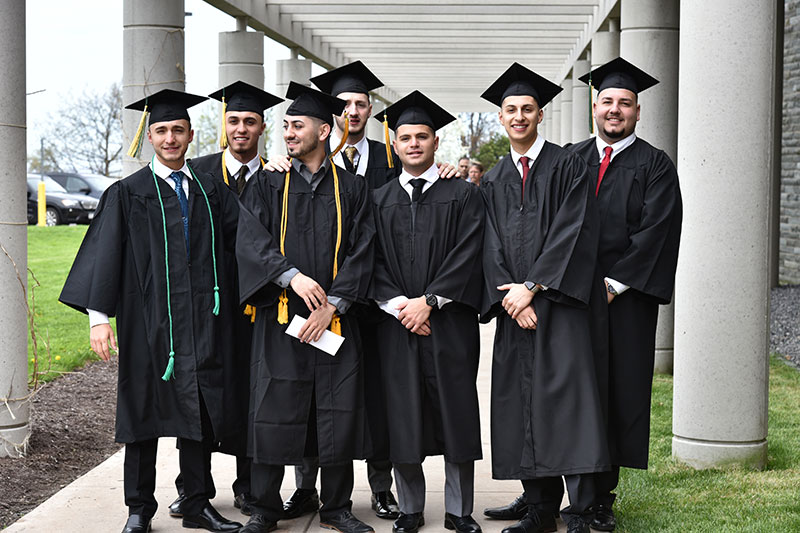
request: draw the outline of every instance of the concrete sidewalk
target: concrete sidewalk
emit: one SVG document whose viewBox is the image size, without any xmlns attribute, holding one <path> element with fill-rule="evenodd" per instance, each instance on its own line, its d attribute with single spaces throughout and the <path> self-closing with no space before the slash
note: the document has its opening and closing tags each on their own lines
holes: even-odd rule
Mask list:
<svg viewBox="0 0 800 533">
<path fill-rule="evenodd" d="M 4 533 L 91 533 L 120 532 L 127 518 L 127 509 L 124 504 L 122 486 L 124 454 L 122 450 L 54 495 L 38 507 L 7 528 Z M 491 477 L 489 419 L 492 341 L 495 327 L 491 325 L 481 326 L 481 360 L 478 380 L 484 459 L 475 464 L 475 500 L 473 517 L 479 522 L 486 533 L 498 533 L 512 522 L 493 521 L 483 517 L 482 510 L 486 507 L 504 505 L 512 501 L 522 491 L 519 481 L 495 481 Z M 174 439 L 164 439 L 159 442 L 156 496 L 160 508 L 153 519 L 153 532 L 174 533 L 183 532 L 180 519 L 171 518 L 168 514 L 168 507 L 176 495 L 173 482 L 178 472 L 178 457 Z M 446 531 L 443 526 L 444 508 L 444 478 L 442 457 L 426 459 L 424 466 L 427 481 L 426 524 L 421 530 L 426 532 Z M 235 458 L 222 454 L 213 454 L 212 468 L 218 494 L 213 503 L 223 516 L 245 523 L 248 519 L 233 507 L 231 485 L 235 477 Z M 393 521 L 377 519 L 370 508 L 370 490 L 367 482 L 366 463 L 358 460 L 355 464 L 355 487 L 352 497 L 354 514 L 372 526 L 377 533 L 390 533 Z M 279 521 L 279 532 L 327 531 L 320 528 L 317 514 L 290 521 Z M 282 487 L 282 496 L 287 499 L 294 490 L 294 468 L 288 467 Z M 559 532 L 566 529 L 559 520 Z"/>
</svg>

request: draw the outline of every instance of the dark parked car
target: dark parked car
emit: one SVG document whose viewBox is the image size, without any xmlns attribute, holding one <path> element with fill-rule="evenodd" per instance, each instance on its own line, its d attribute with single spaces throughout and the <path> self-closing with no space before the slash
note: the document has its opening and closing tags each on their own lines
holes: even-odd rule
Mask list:
<svg viewBox="0 0 800 533">
<path fill-rule="evenodd" d="M 46 194 L 46 226 L 54 226 L 59 224 L 78 223 L 89 223 L 92 219 L 98 203 L 98 199 L 82 194 L 70 194 L 54 180 L 46 176 L 44 178 Z M 37 220 L 38 185 L 42 176 L 29 174 L 27 179 L 28 195 L 28 224 L 35 224 Z"/>
<path fill-rule="evenodd" d="M 62 186 L 68 193 L 83 194 L 88 195 L 99 199 L 108 186 L 110 186 L 116 179 L 97 174 L 59 173 L 49 173 L 45 175 L 50 177 Z"/>
</svg>

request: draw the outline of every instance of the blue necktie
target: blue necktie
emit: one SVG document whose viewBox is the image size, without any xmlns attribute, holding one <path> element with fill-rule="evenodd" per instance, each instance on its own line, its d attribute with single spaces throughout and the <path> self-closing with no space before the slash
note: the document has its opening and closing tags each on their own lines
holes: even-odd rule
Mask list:
<svg viewBox="0 0 800 533">
<path fill-rule="evenodd" d="M 188 201 L 182 186 L 183 172 L 171 172 L 170 177 L 175 184 L 175 191 L 178 197 L 180 205 L 184 230 L 187 263 L 190 263 L 190 251 L 188 209 Z"/>
</svg>

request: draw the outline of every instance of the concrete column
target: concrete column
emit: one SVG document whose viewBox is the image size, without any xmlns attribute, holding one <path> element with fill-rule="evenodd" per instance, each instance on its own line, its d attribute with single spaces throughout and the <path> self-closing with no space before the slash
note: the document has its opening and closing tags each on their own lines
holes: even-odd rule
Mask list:
<svg viewBox="0 0 800 533">
<path fill-rule="evenodd" d="M 290 81 L 310 86 L 309 78 L 311 77 L 312 61 L 298 58 L 296 52 L 293 52 L 293 58 L 286 60 L 278 60 L 276 68 L 276 80 L 275 84 L 277 96 L 284 97 L 288 88 Z M 274 135 L 269 149 L 269 153 L 275 153 L 286 154 L 285 144 L 280 133 L 282 129 L 283 120 L 286 110 L 292 102 L 290 99 L 273 108 L 276 135 Z"/>
<path fill-rule="evenodd" d="M 680 41 L 678 166 L 684 201 L 683 235 L 676 282 L 675 347 L 673 426 L 673 456 L 697 469 L 734 464 L 759 468 L 766 466 L 767 451 L 769 274 L 768 265 L 771 189 L 770 162 L 778 146 L 774 143 L 775 108 L 774 104 L 776 3 L 771 0 L 684 0 L 680 7 Z M 719 82 L 733 79 L 746 80 L 742 83 Z"/>
<path fill-rule="evenodd" d="M 27 378 L 28 374 L 26 296 L 27 276 L 26 95 L 26 18 L 25 3 L 14 0 L 0 0 L 0 73 L 0 142 L 0 238 L 0 329 L 3 333 L 3 340 L 0 344 L 0 458 L 8 456 L 17 457 L 24 454 L 30 432 Z"/>
<path fill-rule="evenodd" d="M 572 91 L 573 81 L 572 83 L 571 73 L 560 85 L 565 89 L 560 93 L 561 99 L 560 141 L 562 145 L 572 141 L 572 114 L 573 110 L 572 99 Z"/>
<path fill-rule="evenodd" d="M 575 62 L 572 72 L 572 121 L 571 142 L 576 143 L 586 140 L 590 136 L 592 119 L 591 108 L 591 95 L 589 86 L 580 81 L 579 78 L 590 71 L 591 65 L 589 59 L 583 59 Z"/>
<path fill-rule="evenodd" d="M 184 33 L 184 0 L 123 0 L 123 106 L 164 89 L 185 90 Z M 122 115 L 123 127 L 123 144 L 126 151 L 139 125 L 141 113 L 137 111 L 124 110 Z M 123 161 L 123 176 L 133 173 L 149 161 L 153 153 L 151 145 L 145 140 L 139 160 L 133 160 L 125 155 Z"/>
<path fill-rule="evenodd" d="M 219 87 L 223 87 L 240 80 L 259 88 L 264 89 L 264 33 L 256 31 L 250 32 L 246 31 L 246 17 L 237 18 L 237 26 L 243 25 L 240 21 L 244 20 L 244 29 L 231 32 L 219 32 L 219 68 L 218 73 Z M 264 155 L 264 145 L 263 140 L 259 145 L 259 154 Z M 264 120 L 270 120 L 272 116 L 267 113 Z M 272 127 L 273 136 L 279 130 Z M 222 105 L 218 105 L 220 113 Z"/>
<path fill-rule="evenodd" d="M 636 134 L 664 151 L 675 161 L 677 154 L 678 106 L 679 0 L 622 0 L 621 5 L 620 55 L 658 79 L 660 83 L 644 92 L 638 97 L 641 108 L 641 118 L 636 129 Z M 672 372 L 674 335 L 673 324 L 674 304 L 660 307 L 656 344 L 655 372 L 668 373 Z"/>
<path fill-rule="evenodd" d="M 606 30 L 595 32 L 591 44 L 591 68 L 593 70 L 610 61 L 620 56 L 620 42 L 619 19 L 609 19 Z M 596 101 L 597 92 L 595 87 L 592 95 L 593 101 Z M 592 131 L 595 135 L 597 129 L 592 117 L 593 123 Z"/>
<path fill-rule="evenodd" d="M 548 113 L 548 107 L 551 115 L 552 128 L 551 129 L 551 141 L 556 144 L 562 145 L 561 128 L 561 117 L 562 95 L 560 92 L 546 108 L 545 106 L 545 113 Z"/>
<path fill-rule="evenodd" d="M 378 99 L 373 96 L 371 99 L 373 108 L 372 115 L 368 120 L 366 134 L 369 139 L 376 140 L 380 142 L 385 142 L 385 137 L 382 124 L 373 118 L 375 116 L 385 109 L 386 105 L 383 101 Z"/>
</svg>

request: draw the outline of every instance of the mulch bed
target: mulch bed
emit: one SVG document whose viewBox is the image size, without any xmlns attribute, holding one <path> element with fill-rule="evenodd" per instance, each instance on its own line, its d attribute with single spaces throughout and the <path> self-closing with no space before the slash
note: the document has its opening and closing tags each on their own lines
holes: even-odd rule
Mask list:
<svg viewBox="0 0 800 533">
<path fill-rule="evenodd" d="M 117 362 L 113 358 L 110 363 L 96 362 L 44 385 L 33 397 L 31 418 L 32 430 L 26 458 L 0 458 L 0 529 L 11 524 L 62 488 L 107 458 L 121 447 L 114 442 L 114 425 L 116 402 Z"/>
</svg>

